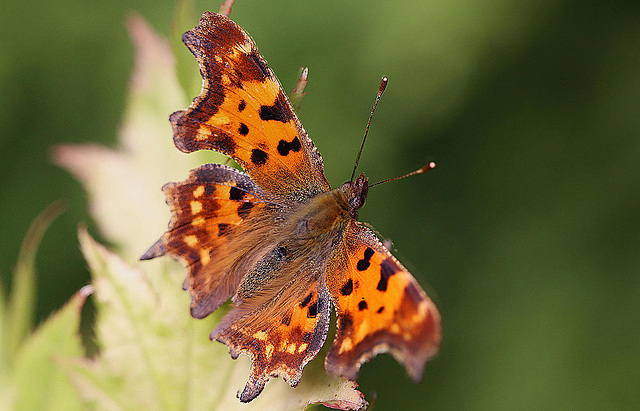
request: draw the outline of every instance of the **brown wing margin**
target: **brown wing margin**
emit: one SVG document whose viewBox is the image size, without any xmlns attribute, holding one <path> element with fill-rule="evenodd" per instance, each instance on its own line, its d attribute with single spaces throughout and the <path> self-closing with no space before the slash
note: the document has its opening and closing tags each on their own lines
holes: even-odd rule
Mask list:
<svg viewBox="0 0 640 411">
<path fill-rule="evenodd" d="M 203 149 L 213 149 L 231 157 L 243 167 L 256 183 L 264 189 L 297 201 L 331 189 L 324 175 L 322 158 L 301 124 L 279 82 L 259 53 L 253 41 L 245 31 L 227 17 L 206 11 L 197 27 L 185 33 L 183 40 L 197 59 L 203 79 L 202 94 L 196 98 L 187 110 L 175 112 L 171 117 L 174 133 L 174 142 L 181 151 L 188 152 Z"/>
</svg>

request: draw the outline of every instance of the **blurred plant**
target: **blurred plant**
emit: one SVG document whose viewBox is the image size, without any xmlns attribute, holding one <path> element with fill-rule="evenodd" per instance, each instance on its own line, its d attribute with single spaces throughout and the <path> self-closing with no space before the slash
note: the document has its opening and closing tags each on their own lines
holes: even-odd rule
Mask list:
<svg viewBox="0 0 640 411">
<path fill-rule="evenodd" d="M 324 371 L 322 354 L 306 367 L 301 383 L 294 390 L 280 379 L 271 381 L 261 395 L 249 404 L 240 404 L 237 394 L 249 374 L 249 361 L 245 356 L 234 362 L 222 344 L 211 343 L 207 336 L 225 310 L 220 310 L 202 321 L 189 317 L 189 295 L 180 289 L 185 268 L 166 259 L 138 264 L 138 257 L 161 233 L 170 219 L 160 188 L 165 182 L 183 178 L 189 169 L 211 160 L 212 154 L 183 155 L 173 147 L 166 114 L 187 104 L 175 71 L 175 63 L 169 46 L 152 31 L 139 16 L 130 16 L 127 25 L 135 45 L 136 59 L 118 148 L 110 149 L 93 145 L 60 146 L 54 149 L 54 160 L 75 175 L 83 184 L 88 192 L 91 211 L 102 237 L 118 250 L 117 254 L 98 244 L 83 227 L 79 232 L 80 245 L 92 275 L 92 286 L 83 288 L 68 304 L 29 336 L 34 302 L 33 258 L 44 229 L 59 211 L 57 207 L 46 211 L 35 223 L 25 241 L 15 274 L 12 298 L 8 304 L 0 290 L 0 393 L 0 407 L 4 409 L 72 409 L 89 408 L 114 410 L 233 409 L 258 409 L 297 410 L 318 402 L 339 409 L 362 409 L 366 403 L 355 382 L 329 375 Z M 91 290 L 95 294 L 97 355 L 93 358 L 86 357 L 78 331 L 83 302 Z"/>
<path fill-rule="evenodd" d="M 83 356 L 84 352 L 79 333 L 80 313 L 84 302 L 90 291 L 89 287 L 82 288 L 62 309 L 52 315 L 33 332 L 33 315 L 35 307 L 35 258 L 37 249 L 46 229 L 63 210 L 61 203 L 54 203 L 42 212 L 33 223 L 23 241 L 13 277 L 12 293 L 8 296 L 0 285 L 0 382 L 0 409 L 31 410 L 77 409 L 81 406 L 80 400 L 65 373 L 58 367 L 57 360 L 64 356 Z"/>
<path fill-rule="evenodd" d="M 296 110 L 298 108 L 302 99 L 306 93 L 304 90 L 308 82 L 308 74 L 309 70 L 308 67 L 302 67 L 299 72 L 298 80 L 295 87 L 290 94 L 290 100 Z"/>
</svg>

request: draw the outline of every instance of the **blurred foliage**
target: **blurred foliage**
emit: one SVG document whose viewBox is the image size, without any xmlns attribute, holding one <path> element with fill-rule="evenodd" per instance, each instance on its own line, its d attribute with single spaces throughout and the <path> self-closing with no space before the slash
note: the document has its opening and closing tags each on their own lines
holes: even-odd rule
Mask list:
<svg viewBox="0 0 640 411">
<path fill-rule="evenodd" d="M 83 356 L 84 352 L 79 331 L 81 310 L 89 290 L 85 287 L 76 293 L 64 307 L 53 314 L 35 330 L 33 326 L 33 313 L 36 301 L 35 288 L 36 275 L 35 270 L 35 256 L 44 232 L 64 208 L 59 201 L 49 206 L 34 220 L 21 243 L 19 255 L 13 275 L 13 288 L 7 295 L 1 281 L 0 286 L 0 410 L 35 410 L 78 409 L 80 405 L 80 400 L 66 375 L 57 365 L 57 360 L 64 356 Z"/>
<path fill-rule="evenodd" d="M 425 382 L 415 387 L 392 359 L 385 355 L 364 366 L 359 381 L 365 394 L 377 392 L 376 409 L 627 409 L 640 407 L 640 298 L 640 137 L 640 4 L 633 2 L 462 0 L 451 2 L 277 2 L 259 3 L 238 1 L 230 16 L 250 33 L 288 91 L 294 88 L 300 66 L 309 66 L 309 82 L 298 114 L 324 157 L 327 176 L 335 187 L 348 177 L 380 77 L 385 74 L 391 80 L 375 117 L 360 168 L 376 181 L 412 170 L 433 159 L 439 164 L 432 173 L 373 189 L 360 216 L 394 241 L 398 256 L 430 291 L 443 316 L 444 339 L 440 356 L 427 366 Z M 0 165 L 0 273 L 7 289 L 21 240 L 35 214 L 57 198 L 69 199 L 69 210 L 44 237 L 37 263 L 39 275 L 37 317 L 41 321 L 90 279 L 76 240 L 77 223 L 89 220 L 84 193 L 72 176 L 49 162 L 50 150 L 55 144 L 73 142 L 114 144 L 124 114 L 126 85 L 132 68 L 132 47 L 123 24 L 127 12 L 135 9 L 168 36 L 175 5 L 171 2 L 88 2 L 63 0 L 53 3 L 31 1 L 6 3 L 0 16 L 0 109 L 2 161 Z M 195 11 L 217 10 L 219 3 L 196 1 Z M 171 131 L 168 121 L 155 127 Z M 146 228 L 161 234 L 165 226 Z M 145 250 L 126 250 L 131 257 Z"/>
<path fill-rule="evenodd" d="M 247 357 L 237 361 L 230 358 L 227 348 L 222 345 L 213 345 L 205 336 L 212 330 L 223 313 L 222 309 L 203 321 L 194 321 L 186 311 L 174 308 L 189 305 L 189 296 L 177 286 L 183 276 L 181 267 L 177 264 L 155 264 L 145 270 L 129 266 L 118 256 L 95 242 L 85 230 L 81 230 L 79 236 L 82 249 L 91 271 L 97 308 L 96 333 L 101 352 L 93 359 L 63 357 L 57 361 L 68 374 L 87 405 L 96 410 L 228 410 L 232 409 L 294 411 L 304 409 L 309 403 L 334 401 L 344 405 L 344 409 L 361 409 L 364 403 L 362 394 L 354 389 L 354 383 L 344 378 L 328 375 L 324 370 L 322 361 L 315 361 L 310 365 L 304 379 L 295 391 L 282 380 L 268 385 L 259 397 L 248 404 L 240 404 L 236 394 L 245 383 L 250 370 Z"/>
</svg>

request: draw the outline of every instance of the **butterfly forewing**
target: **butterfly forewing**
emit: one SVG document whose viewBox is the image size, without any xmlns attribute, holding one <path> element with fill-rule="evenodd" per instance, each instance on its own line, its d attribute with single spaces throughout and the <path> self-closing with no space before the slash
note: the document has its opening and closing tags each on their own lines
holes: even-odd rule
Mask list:
<svg viewBox="0 0 640 411">
<path fill-rule="evenodd" d="M 196 98 L 188 109 L 174 113 L 171 117 L 174 133 L 174 142 L 180 150 L 187 152 L 203 149 L 212 149 L 230 156 L 243 167 L 257 184 L 265 190 L 276 193 L 282 197 L 299 201 L 330 189 L 323 172 L 322 160 L 314 145 L 305 132 L 278 80 L 262 58 L 250 36 L 229 18 L 206 11 L 197 27 L 184 34 L 183 40 L 198 60 L 203 78 L 202 94 Z"/>
</svg>

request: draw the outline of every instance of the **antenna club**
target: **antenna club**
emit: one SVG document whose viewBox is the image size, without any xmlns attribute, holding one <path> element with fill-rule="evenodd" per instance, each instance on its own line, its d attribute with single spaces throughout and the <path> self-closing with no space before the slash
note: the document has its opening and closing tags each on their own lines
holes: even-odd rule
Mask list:
<svg viewBox="0 0 640 411">
<path fill-rule="evenodd" d="M 436 167 L 436 163 L 432 161 L 430 162 L 421 168 L 415 171 L 415 174 L 421 174 Z"/>
<path fill-rule="evenodd" d="M 381 80 L 378 92 L 378 96 L 380 96 L 384 91 L 385 90 L 388 83 L 388 78 L 385 76 L 383 76 Z"/>
<path fill-rule="evenodd" d="M 377 185 L 392 181 L 394 181 L 402 179 L 426 172 L 428 170 L 435 168 L 436 164 L 436 163 L 432 161 L 427 164 L 419 169 L 401 176 L 381 181 L 378 182 L 373 184 L 369 184 L 369 188 L 373 187 Z"/>
</svg>

